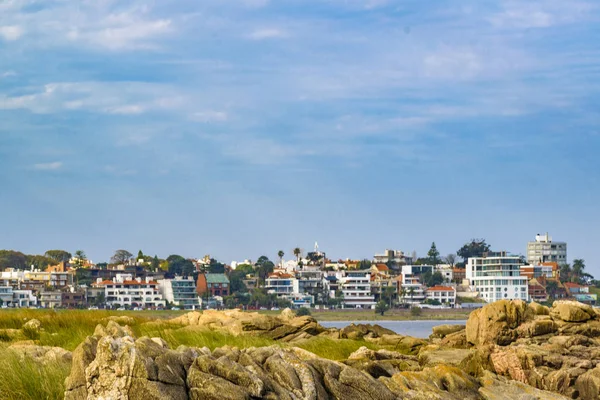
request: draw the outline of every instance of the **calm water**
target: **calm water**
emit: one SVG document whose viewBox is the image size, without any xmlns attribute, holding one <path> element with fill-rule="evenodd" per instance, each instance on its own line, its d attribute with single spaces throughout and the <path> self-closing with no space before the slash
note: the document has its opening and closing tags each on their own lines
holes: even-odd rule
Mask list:
<svg viewBox="0 0 600 400">
<path fill-rule="evenodd" d="M 466 320 L 421 320 L 419 321 L 324 321 L 319 323 L 325 327 L 329 327 L 342 328 L 351 324 L 351 323 L 360 324 L 377 324 L 383 327 L 394 331 L 399 334 L 411 336 L 419 338 L 428 338 L 431 333 L 434 326 L 449 324 L 455 325 L 456 324 L 466 324 Z"/>
</svg>

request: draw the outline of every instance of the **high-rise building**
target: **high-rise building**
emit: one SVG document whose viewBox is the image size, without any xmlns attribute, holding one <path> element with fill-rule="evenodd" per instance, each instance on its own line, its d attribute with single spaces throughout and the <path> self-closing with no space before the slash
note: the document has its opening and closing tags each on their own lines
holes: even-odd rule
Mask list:
<svg viewBox="0 0 600 400">
<path fill-rule="evenodd" d="M 549 262 L 554 262 L 560 265 L 565 265 L 567 262 L 567 242 L 557 242 L 553 241 L 551 236 L 547 233 L 544 235 L 537 234 L 535 240 L 535 241 L 528 242 L 527 249 L 527 263 L 534 265 L 538 265 Z"/>
<path fill-rule="evenodd" d="M 528 292 L 527 277 L 521 275 L 521 268 L 522 262 L 520 256 L 507 255 L 507 252 L 487 252 L 483 257 L 469 258 L 466 270 L 466 276 L 472 289 L 478 292 L 482 298 L 488 302 L 492 302 L 503 299 L 515 299 L 528 300 Z"/>
</svg>

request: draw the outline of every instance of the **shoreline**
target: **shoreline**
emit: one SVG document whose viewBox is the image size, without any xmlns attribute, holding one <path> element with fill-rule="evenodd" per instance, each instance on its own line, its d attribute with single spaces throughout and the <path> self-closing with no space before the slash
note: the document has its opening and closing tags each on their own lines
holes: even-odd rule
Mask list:
<svg viewBox="0 0 600 400">
<path fill-rule="evenodd" d="M 400 310 L 396 309 L 387 311 L 383 316 L 374 312 L 374 310 L 315 310 L 311 309 L 311 316 L 320 322 L 327 322 L 331 321 L 340 322 L 373 321 L 386 321 L 390 322 L 401 321 L 416 321 L 437 320 L 444 321 L 467 320 L 472 310 L 452 309 L 448 310 L 428 309 L 422 309 L 421 315 L 417 316 L 412 315 L 410 310 Z M 261 313 L 269 315 L 276 315 L 280 311 L 259 311 Z"/>
</svg>

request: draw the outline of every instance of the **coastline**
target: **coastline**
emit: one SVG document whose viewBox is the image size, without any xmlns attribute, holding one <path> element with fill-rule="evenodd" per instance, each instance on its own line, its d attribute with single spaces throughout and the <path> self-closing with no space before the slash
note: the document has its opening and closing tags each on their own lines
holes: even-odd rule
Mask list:
<svg viewBox="0 0 600 400">
<path fill-rule="evenodd" d="M 467 320 L 472 310 L 454 309 L 447 310 L 431 309 L 422 309 L 421 316 L 413 316 L 410 310 L 401 310 L 397 309 L 386 311 L 383 316 L 374 312 L 374 310 L 315 310 L 311 309 L 311 316 L 318 321 L 338 321 L 342 322 L 371 321 L 401 321 L 446 320 L 450 321 L 455 320 Z M 280 311 L 258 311 L 268 315 L 277 315 Z"/>
</svg>

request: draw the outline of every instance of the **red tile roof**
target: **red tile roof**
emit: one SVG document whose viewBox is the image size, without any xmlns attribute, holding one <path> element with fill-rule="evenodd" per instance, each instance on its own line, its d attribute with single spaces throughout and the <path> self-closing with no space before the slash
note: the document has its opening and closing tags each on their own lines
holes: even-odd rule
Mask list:
<svg viewBox="0 0 600 400">
<path fill-rule="evenodd" d="M 387 265 L 383 264 L 376 264 L 376 268 L 380 271 L 389 271 L 389 269 Z"/>
<path fill-rule="evenodd" d="M 563 285 L 568 288 L 584 288 L 588 286 L 581 285 L 574 283 L 569 282 L 565 282 Z"/>
<path fill-rule="evenodd" d="M 455 289 L 451 287 L 439 286 L 433 286 L 435 287 L 428 288 L 427 291 L 454 291 Z"/>
</svg>

